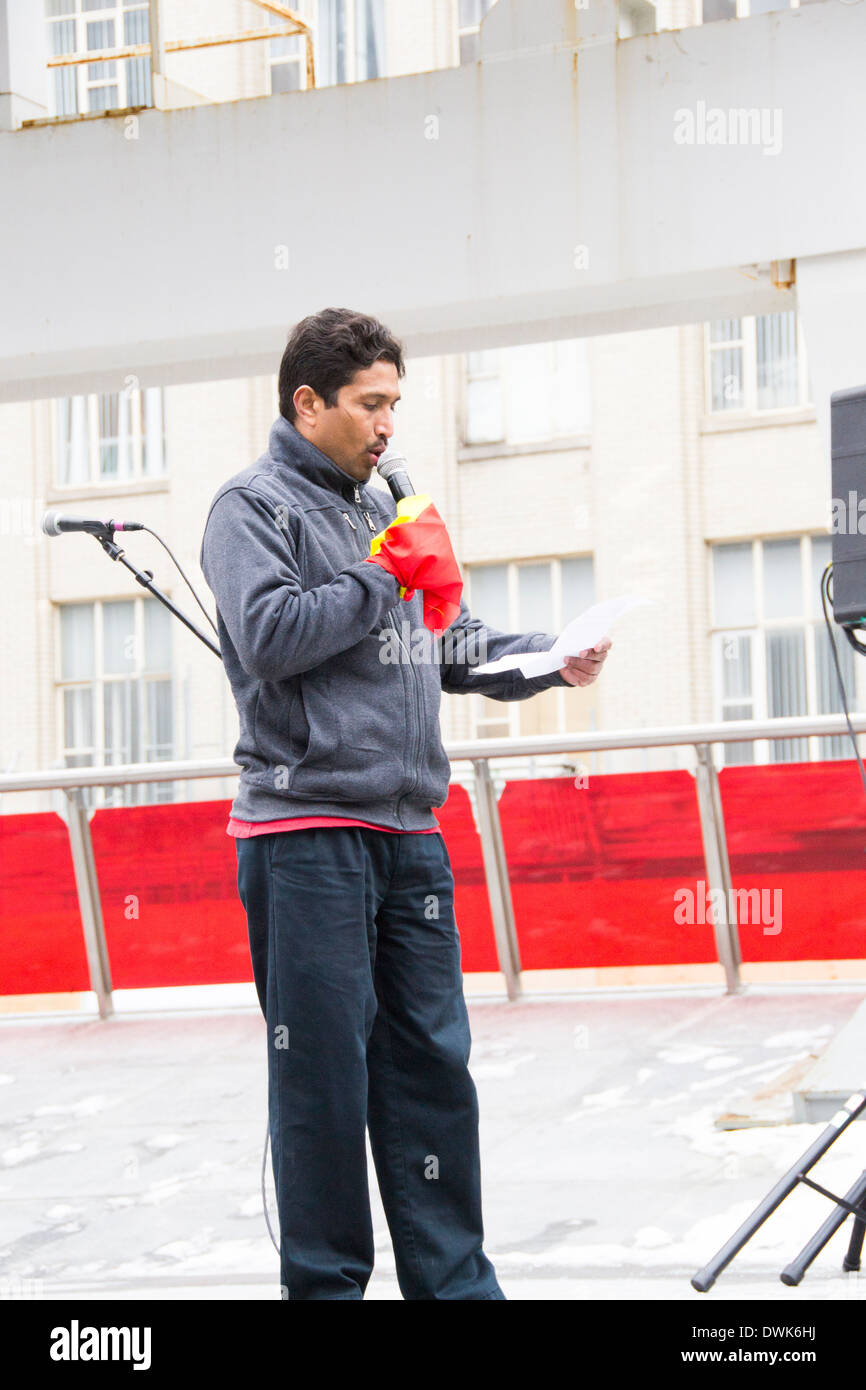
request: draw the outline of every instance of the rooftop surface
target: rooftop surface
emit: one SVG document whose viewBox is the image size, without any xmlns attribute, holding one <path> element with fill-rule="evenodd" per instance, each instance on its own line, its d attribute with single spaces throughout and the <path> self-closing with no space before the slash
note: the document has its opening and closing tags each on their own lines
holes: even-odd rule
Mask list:
<svg viewBox="0 0 866 1390">
<path fill-rule="evenodd" d="M 866 1276 L 840 1272 L 850 1221 L 816 1260 L 797 1289 L 783 1287 L 777 1275 L 830 1212 L 826 1199 L 801 1186 L 764 1225 L 705 1296 L 688 1283 L 826 1125 L 792 1122 L 791 1088 L 819 1058 L 865 997 L 861 986 L 756 988 L 730 998 L 718 989 L 600 992 L 508 1002 L 468 998 L 474 1043 L 470 1066 L 479 1090 L 486 1245 L 507 1298 L 520 1300 L 763 1299 L 798 1304 L 804 1300 L 866 1298 Z M 279 1265 L 262 1213 L 261 1170 L 266 1127 L 265 1028 L 257 1008 L 119 1015 L 108 1021 L 74 1017 L 0 1019 L 0 1294 L 25 1298 L 279 1299 Z M 822 1184 L 842 1194 L 866 1166 L 866 1125 L 858 1120 L 840 1136 L 812 1174 Z M 367 1299 L 400 1299 L 390 1242 L 368 1150 L 377 1260 Z M 746 1127 L 725 1129 L 715 1123 L 727 1114 Z M 268 1159 L 269 1210 L 277 1229 Z"/>
</svg>

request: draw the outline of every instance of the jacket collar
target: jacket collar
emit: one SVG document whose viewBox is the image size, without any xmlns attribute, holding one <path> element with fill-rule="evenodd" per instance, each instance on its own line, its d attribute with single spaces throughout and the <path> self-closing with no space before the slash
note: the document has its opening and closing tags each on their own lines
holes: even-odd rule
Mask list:
<svg viewBox="0 0 866 1390">
<path fill-rule="evenodd" d="M 363 496 L 366 484 L 354 480 L 335 463 L 299 432 L 292 423 L 280 415 L 271 427 L 269 438 L 269 455 L 277 462 L 301 474 L 312 482 L 338 493 L 347 501 L 353 500 L 356 485 Z"/>
</svg>

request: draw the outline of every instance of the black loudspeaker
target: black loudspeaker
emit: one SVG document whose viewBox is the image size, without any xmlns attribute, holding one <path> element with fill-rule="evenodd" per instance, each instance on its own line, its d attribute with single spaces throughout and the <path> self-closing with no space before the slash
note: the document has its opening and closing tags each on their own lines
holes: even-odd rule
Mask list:
<svg viewBox="0 0 866 1390">
<path fill-rule="evenodd" d="M 866 624 L 866 385 L 836 392 L 831 395 L 832 555 L 832 585 L 834 618 L 838 624 L 850 627 Z"/>
</svg>

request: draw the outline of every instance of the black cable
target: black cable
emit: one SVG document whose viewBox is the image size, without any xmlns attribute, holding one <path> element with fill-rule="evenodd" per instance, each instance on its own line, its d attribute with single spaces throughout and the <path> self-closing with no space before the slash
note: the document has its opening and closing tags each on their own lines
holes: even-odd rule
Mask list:
<svg viewBox="0 0 866 1390">
<path fill-rule="evenodd" d="M 200 600 L 188 578 L 171 550 L 158 534 L 149 527 L 143 525 L 142 528 L 155 537 L 167 552 L 190 590 L 204 615 L 219 638 L 218 630 Z M 267 1206 L 266 1187 L 266 1166 L 269 1138 L 269 1124 L 268 1126 L 263 1154 L 261 1177 L 261 1185 L 264 1215 L 271 1241 L 279 1255 L 280 1246 L 274 1235 Z"/>
<path fill-rule="evenodd" d="M 200 608 L 202 612 L 218 637 L 219 637 L 218 629 L 204 607 L 182 568 L 173 553 L 168 546 L 157 533 L 147 526 L 142 526 L 141 529 L 147 531 L 157 539 L 167 552 L 187 585 Z"/>
<path fill-rule="evenodd" d="M 828 611 L 829 588 L 833 565 L 831 561 L 822 573 L 821 586 L 822 607 L 833 657 L 842 706 L 864 788 L 866 792 L 866 772 L 857 747 L 856 736 L 850 719 L 844 685 L 832 625 Z M 861 654 L 866 655 L 866 649 L 850 634 L 846 627 L 845 631 L 849 641 Z"/>
<path fill-rule="evenodd" d="M 159 535 L 149 527 L 143 525 L 142 529 L 153 535 L 166 550 L 215 633 L 219 637 L 218 630 L 200 600 L 188 578 L 171 550 Z M 276 1251 L 280 1255 L 280 1246 L 274 1235 L 270 1220 L 267 1204 L 266 1187 L 266 1168 L 269 1137 L 269 1125 L 268 1125 L 263 1153 L 261 1176 L 261 1186 L 264 1215 L 269 1235 Z"/>
<path fill-rule="evenodd" d="M 279 1255 L 280 1253 L 280 1246 L 274 1236 L 269 1217 L 267 1206 L 265 1181 L 266 1167 L 266 1161 L 268 1149 L 269 1135 L 269 1124 L 268 1126 L 263 1154 L 261 1177 L 261 1184 L 264 1214 L 269 1234 L 272 1242 Z"/>
<path fill-rule="evenodd" d="M 167 552 L 190 590 L 204 615 L 219 638 L 218 630 L 200 600 L 188 578 L 171 550 L 158 534 L 149 527 L 143 525 L 141 529 L 147 531 L 157 539 Z M 264 1215 L 269 1235 L 275 1249 L 280 1253 L 280 1246 L 274 1235 L 270 1220 L 267 1204 L 266 1187 L 266 1167 L 269 1137 L 269 1125 L 268 1125 L 263 1153 L 261 1176 L 261 1185 Z"/>
</svg>

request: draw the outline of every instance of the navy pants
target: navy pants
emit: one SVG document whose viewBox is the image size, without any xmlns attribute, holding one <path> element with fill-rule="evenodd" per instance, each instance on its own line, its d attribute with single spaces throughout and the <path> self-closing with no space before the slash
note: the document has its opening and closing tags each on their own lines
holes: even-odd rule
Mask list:
<svg viewBox="0 0 866 1390">
<path fill-rule="evenodd" d="M 280 1228 L 282 1297 L 303 1300 L 362 1299 L 375 1261 L 364 1134 L 367 1130 L 404 1300 L 504 1299 L 493 1266 L 483 1252 L 477 1094 L 467 1064 L 472 1043 L 462 987 L 459 938 L 454 916 L 452 868 L 442 834 L 393 833 L 358 827 L 320 827 L 237 839 L 238 889 L 247 917 L 255 983 L 267 1025 L 270 1135 Z"/>
</svg>

